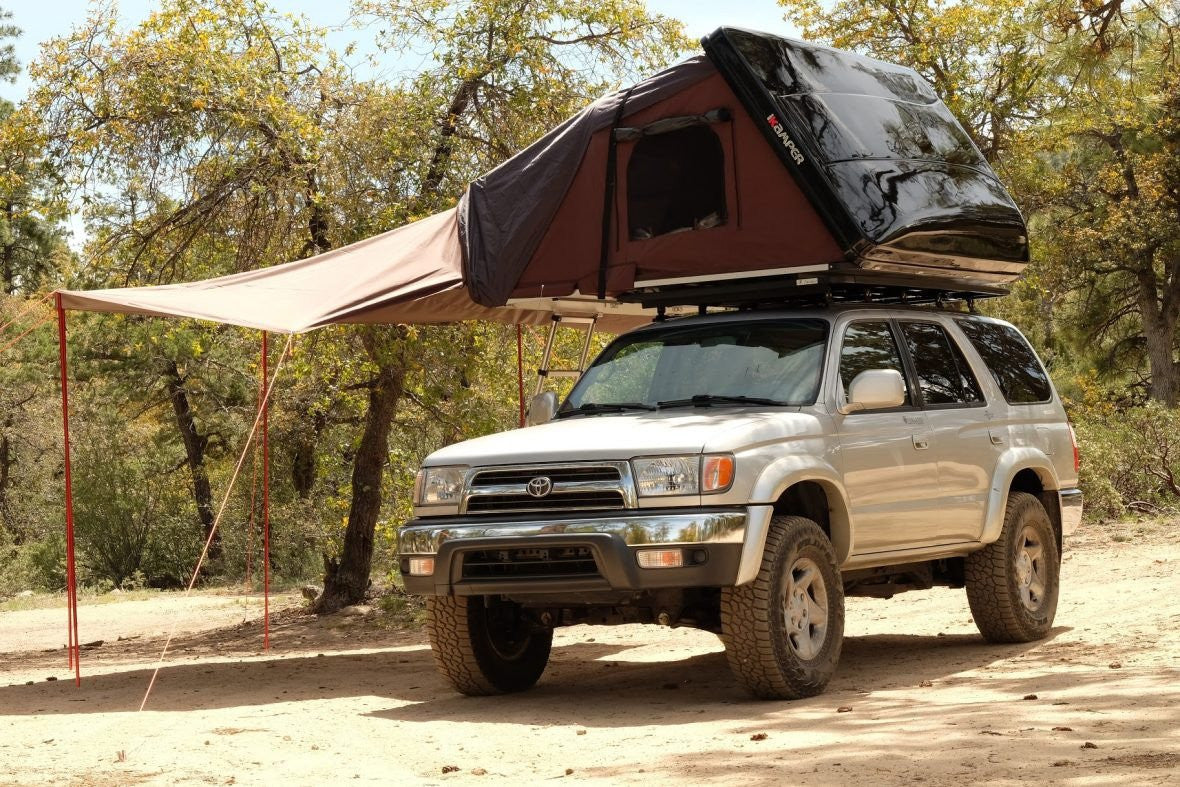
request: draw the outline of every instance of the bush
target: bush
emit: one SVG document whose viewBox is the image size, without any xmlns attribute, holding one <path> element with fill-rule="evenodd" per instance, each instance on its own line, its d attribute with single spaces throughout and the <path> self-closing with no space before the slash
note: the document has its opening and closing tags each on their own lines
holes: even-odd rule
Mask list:
<svg viewBox="0 0 1180 787">
<path fill-rule="evenodd" d="M 1072 408 L 1082 456 L 1080 482 L 1086 498 L 1087 510 L 1092 517 L 1102 519 L 1117 518 L 1131 512 L 1154 514 L 1180 507 L 1180 412 L 1152 403 L 1144 406 L 1122 409 L 1105 403 Z"/>
<path fill-rule="evenodd" d="M 74 470 L 75 521 L 80 579 L 113 587 L 132 582 L 172 587 L 186 583 L 202 545 L 200 527 L 191 498 L 186 490 L 184 470 L 174 471 L 177 462 L 162 448 L 150 445 L 137 451 L 129 449 L 128 429 L 97 428 L 76 443 Z"/>
</svg>

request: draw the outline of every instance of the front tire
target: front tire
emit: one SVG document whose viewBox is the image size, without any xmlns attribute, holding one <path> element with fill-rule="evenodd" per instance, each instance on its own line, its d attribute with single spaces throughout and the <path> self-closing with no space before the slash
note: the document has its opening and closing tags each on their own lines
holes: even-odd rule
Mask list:
<svg viewBox="0 0 1180 787">
<path fill-rule="evenodd" d="M 519 605 L 490 597 L 427 596 L 427 631 L 436 666 L 441 675 L 460 693 L 471 696 L 481 696 L 524 691 L 535 685 L 546 667 L 551 649 L 553 630 L 536 627 Z"/>
<path fill-rule="evenodd" d="M 767 699 L 794 699 L 821 694 L 835 671 L 842 645 L 844 622 L 844 601 L 843 588 L 833 547 L 823 530 L 812 520 L 794 516 L 779 516 L 771 520 L 760 570 L 754 580 L 743 585 L 722 590 L 721 611 L 723 639 L 730 668 L 741 685 L 756 697 Z"/>
<path fill-rule="evenodd" d="M 1026 492 L 1011 492 L 1007 503 L 1003 528 L 997 541 L 967 556 L 965 563 L 967 595 L 973 618 L 981 634 L 990 642 L 1001 643 L 1027 642 L 1045 638 L 1052 627 L 1058 600 L 1060 564 L 1056 536 L 1048 515 L 1038 498 Z"/>
</svg>

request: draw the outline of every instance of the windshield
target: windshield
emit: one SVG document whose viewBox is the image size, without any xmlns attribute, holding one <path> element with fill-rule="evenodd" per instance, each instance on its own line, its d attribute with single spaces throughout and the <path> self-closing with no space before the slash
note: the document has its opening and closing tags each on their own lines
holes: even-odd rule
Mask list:
<svg viewBox="0 0 1180 787">
<path fill-rule="evenodd" d="M 623 336 L 604 351 L 577 383 L 557 415 L 655 409 L 659 407 L 758 404 L 794 406 L 813 404 L 817 397 L 828 324 L 821 319 L 789 319 L 772 321 L 725 322 Z"/>
</svg>

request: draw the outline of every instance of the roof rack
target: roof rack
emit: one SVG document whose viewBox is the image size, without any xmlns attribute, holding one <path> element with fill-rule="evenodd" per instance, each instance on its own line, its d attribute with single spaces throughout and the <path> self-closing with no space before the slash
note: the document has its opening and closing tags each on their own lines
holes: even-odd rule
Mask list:
<svg viewBox="0 0 1180 787">
<path fill-rule="evenodd" d="M 646 308 L 679 306 L 724 307 L 741 309 L 822 306 L 837 303 L 861 303 L 895 305 L 918 305 L 965 301 L 971 308 L 976 300 L 1006 295 L 1008 290 L 1001 287 L 978 285 L 965 288 L 963 282 L 950 279 L 856 270 L 778 275 L 772 277 L 744 278 L 739 281 L 698 282 L 655 287 L 641 287 L 617 297 L 619 301 L 639 303 Z"/>
</svg>

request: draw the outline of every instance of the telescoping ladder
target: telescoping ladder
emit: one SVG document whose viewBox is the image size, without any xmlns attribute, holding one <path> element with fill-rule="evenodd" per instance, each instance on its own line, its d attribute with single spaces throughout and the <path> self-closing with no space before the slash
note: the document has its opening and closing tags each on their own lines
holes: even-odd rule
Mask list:
<svg viewBox="0 0 1180 787">
<path fill-rule="evenodd" d="M 597 316 L 566 316 L 554 314 L 551 323 L 541 361 L 538 369 L 534 397 L 542 392 L 547 380 L 561 378 L 577 378 L 585 371 L 591 347 Z M 551 367 L 559 327 L 575 328 L 585 331 L 579 360 L 576 368 L 555 368 Z"/>
</svg>

